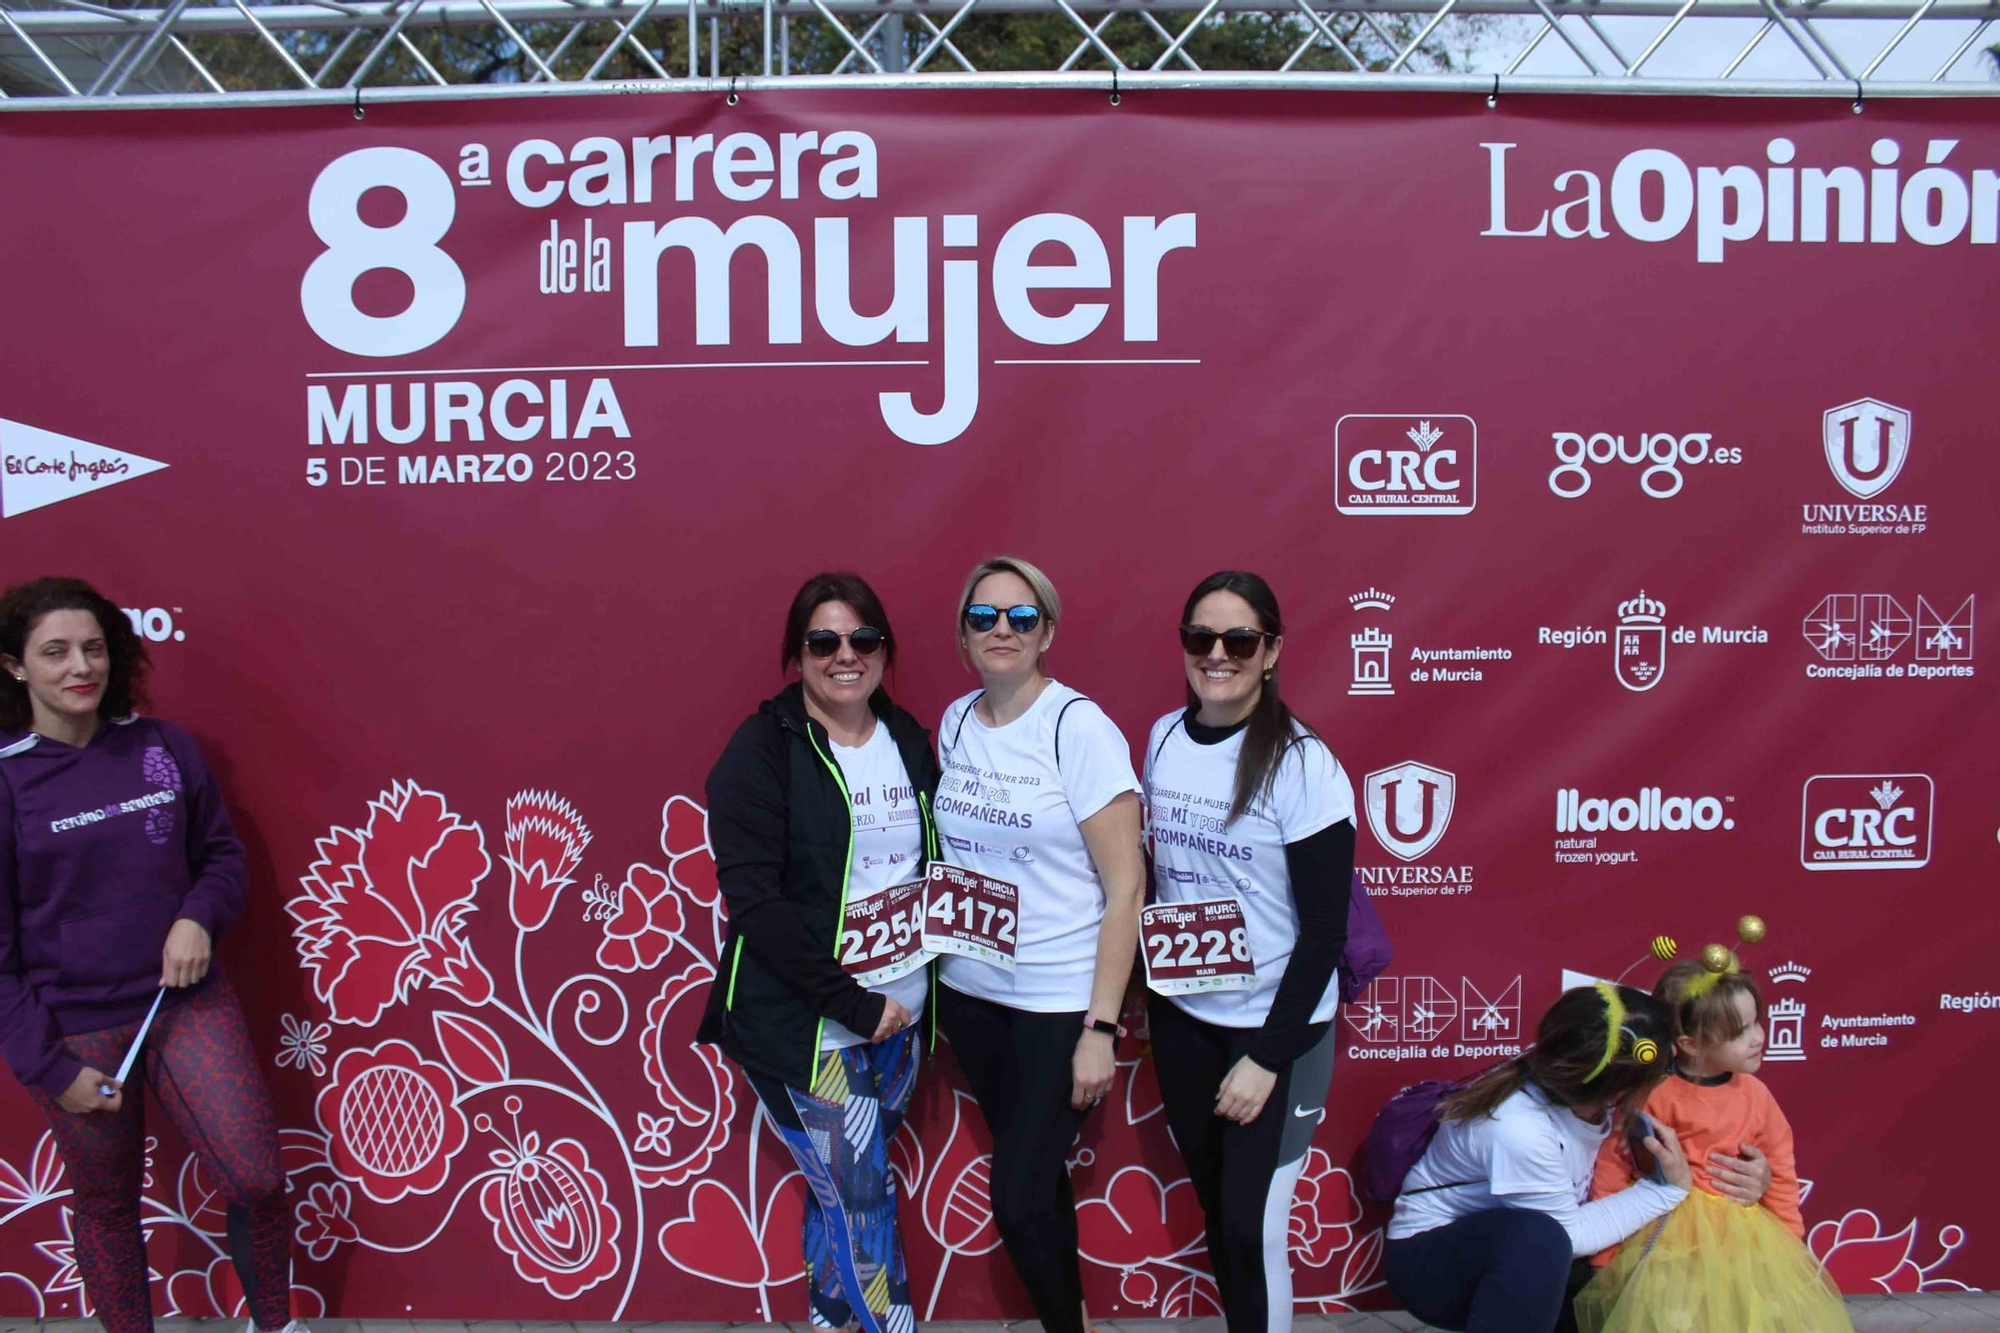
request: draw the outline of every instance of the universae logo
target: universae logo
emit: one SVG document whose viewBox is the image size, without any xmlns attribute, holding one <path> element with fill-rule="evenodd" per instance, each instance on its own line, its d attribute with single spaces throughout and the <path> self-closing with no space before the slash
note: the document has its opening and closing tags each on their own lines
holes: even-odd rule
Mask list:
<svg viewBox="0 0 2000 1333">
<path fill-rule="evenodd" d="M 1838 483 L 1856 498 L 1868 500 L 1887 489 L 1899 476 L 1910 450 L 1912 412 L 1872 398 L 1862 398 L 1823 412 L 1822 442 L 1829 467 Z"/>
<path fill-rule="evenodd" d="M 1471 417 L 1452 414 L 1347 414 L 1335 422 L 1336 507 L 1341 513 L 1359 515 L 1464 515 L 1476 506 L 1477 454 L 1476 425 Z"/>
<path fill-rule="evenodd" d="M 1369 773 L 1364 781 L 1364 797 L 1369 825 L 1383 848 L 1403 861 L 1414 861 L 1432 850 L 1447 829 L 1455 806 L 1456 777 L 1450 772 L 1411 760 Z"/>
<path fill-rule="evenodd" d="M 1930 776 L 1918 773 L 1814 775 L 1805 782 L 1802 803 L 1801 862 L 1807 870 L 1825 871 L 1915 869 L 1929 863 L 1935 788 Z"/>
</svg>

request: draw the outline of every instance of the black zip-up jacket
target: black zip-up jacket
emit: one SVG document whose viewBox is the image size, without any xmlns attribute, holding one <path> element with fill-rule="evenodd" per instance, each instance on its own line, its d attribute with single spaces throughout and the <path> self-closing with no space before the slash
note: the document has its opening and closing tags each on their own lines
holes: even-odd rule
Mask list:
<svg viewBox="0 0 2000 1333">
<path fill-rule="evenodd" d="M 706 780 L 710 838 L 729 922 L 720 975 L 713 986 L 696 1040 L 717 1045 L 743 1068 L 805 1090 L 813 1084 L 823 1019 L 831 1019 L 864 1036 L 874 1033 L 886 1001 L 857 983 L 838 965 L 836 951 L 852 866 L 852 809 L 826 731 L 804 711 L 802 686 L 794 683 L 766 702 L 736 730 Z M 937 839 L 930 809 L 941 774 L 926 730 L 878 689 L 870 701 L 880 724 L 887 726 L 918 797 L 925 864 L 936 855 Z M 935 1003 L 924 1009 L 925 1043 L 934 1024 Z"/>
</svg>

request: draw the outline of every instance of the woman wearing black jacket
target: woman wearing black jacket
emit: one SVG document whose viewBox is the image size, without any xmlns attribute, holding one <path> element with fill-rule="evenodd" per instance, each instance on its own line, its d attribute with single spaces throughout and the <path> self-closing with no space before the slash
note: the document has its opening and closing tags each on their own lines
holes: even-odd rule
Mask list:
<svg viewBox="0 0 2000 1333">
<path fill-rule="evenodd" d="M 808 579 L 793 600 L 783 634 L 782 667 L 801 676 L 740 725 L 708 777 L 709 836 L 730 921 L 720 977 L 712 989 L 698 1039 L 718 1046 L 741 1066 L 811 1185 L 803 1232 L 814 1324 L 877 1333 L 911 1333 L 915 1324 L 896 1219 L 896 1190 L 886 1151 L 913 1092 L 919 1058 L 917 1024 L 931 1022 L 930 969 L 921 950 L 922 879 L 937 845 L 929 806 L 940 776 L 927 732 L 880 687 L 896 648 L 881 601 L 858 575 L 828 572 Z"/>
</svg>

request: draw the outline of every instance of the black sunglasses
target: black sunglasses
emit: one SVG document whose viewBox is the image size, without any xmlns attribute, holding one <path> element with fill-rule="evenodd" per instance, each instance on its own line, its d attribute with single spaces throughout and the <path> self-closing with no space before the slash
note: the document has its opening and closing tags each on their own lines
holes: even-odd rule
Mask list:
<svg viewBox="0 0 2000 1333">
<path fill-rule="evenodd" d="M 862 626 L 844 635 L 828 629 L 813 629 L 805 635 L 805 648 L 814 659 L 829 659 L 836 653 L 843 637 L 856 654 L 866 657 L 875 654 L 886 641 L 886 636 L 880 630 L 870 626 Z"/>
<path fill-rule="evenodd" d="M 1003 613 L 1001 609 L 989 604 L 975 603 L 967 606 L 963 613 L 965 624 L 974 632 L 985 633 L 994 629 Z M 1041 621 L 1042 611 L 1032 604 L 1019 604 L 1004 609 L 1004 614 L 1011 629 L 1022 635 L 1032 633 Z"/>
<path fill-rule="evenodd" d="M 1198 657 L 1208 657 L 1219 638 L 1229 658 L 1240 660 L 1249 659 L 1260 649 L 1265 641 L 1277 637 L 1267 632 L 1247 627 L 1234 628 L 1221 632 L 1193 626 L 1183 626 L 1178 630 L 1185 653 Z"/>
</svg>

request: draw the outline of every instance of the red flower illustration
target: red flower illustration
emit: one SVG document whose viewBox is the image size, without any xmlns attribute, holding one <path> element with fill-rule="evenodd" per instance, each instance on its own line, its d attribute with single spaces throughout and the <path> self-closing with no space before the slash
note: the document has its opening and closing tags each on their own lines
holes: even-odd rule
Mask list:
<svg viewBox="0 0 2000 1333">
<path fill-rule="evenodd" d="M 247 1318 L 247 1303 L 240 1280 L 231 1261 L 225 1257 L 217 1257 L 205 1269 L 186 1269 L 175 1272 L 166 1282 L 168 1315 L 195 1318 Z M 316 1319 L 325 1316 L 324 1297 L 313 1288 L 295 1285 L 291 1288 L 290 1313 L 294 1319 Z"/>
<path fill-rule="evenodd" d="M 358 1241 L 360 1233 L 350 1216 L 351 1190 L 345 1183 L 320 1183 L 311 1184 L 306 1198 L 297 1205 L 295 1235 L 298 1243 L 314 1261 L 325 1261 L 341 1243 Z"/>
<path fill-rule="evenodd" d="M 1148 1052 L 1131 1061 L 1119 1061 L 1118 1065 L 1127 1071 L 1124 1099 L 1127 1124 L 1136 1125 L 1162 1112 L 1165 1107 L 1159 1089 L 1154 1063 Z"/>
<path fill-rule="evenodd" d="M 372 1049 L 354 1048 L 343 1053 L 334 1065 L 331 1083 L 320 1092 L 315 1105 L 316 1118 L 329 1137 L 330 1164 L 337 1175 L 361 1185 L 369 1199 L 391 1204 L 412 1193 L 429 1194 L 443 1185 L 455 1156 L 464 1148 L 469 1134 L 465 1115 L 454 1103 L 455 1084 L 446 1066 L 425 1060 L 411 1044 L 392 1040 Z"/>
<path fill-rule="evenodd" d="M 1836 1221 L 1822 1221 L 1809 1230 L 1807 1245 L 1842 1291 L 1852 1294 L 1913 1293 L 1929 1289 L 1963 1289 L 1963 1283 L 1932 1276 L 1964 1242 L 1964 1229 L 1951 1224 L 1939 1231 L 1940 1254 L 1928 1264 L 1918 1264 L 1916 1254 L 1916 1218 L 1894 1233 L 1884 1234 L 1882 1223 L 1872 1211 L 1855 1208 Z"/>
<path fill-rule="evenodd" d="M 1122 1274 L 1119 1288 L 1120 1298 L 1127 1303 L 1142 1308 L 1150 1308 L 1156 1304 L 1159 1298 L 1158 1282 L 1151 1272 L 1145 1269 L 1131 1269 Z"/>
<path fill-rule="evenodd" d="M 1144 1166 L 1128 1165 L 1114 1173 L 1102 1198 L 1083 1200 L 1077 1207 L 1079 1242 L 1083 1257 L 1108 1267 L 1128 1268 L 1159 1260 L 1171 1259 L 1199 1243 L 1204 1231 L 1203 1217 L 1192 1183 L 1185 1178 L 1165 1185 Z"/>
<path fill-rule="evenodd" d="M 803 1176 L 795 1170 L 778 1179 L 766 1200 L 761 1228 L 753 1224 L 751 1216 L 729 1188 L 711 1179 L 698 1182 L 688 1197 L 689 1212 L 663 1226 L 657 1240 L 662 1254 L 681 1270 L 736 1288 L 760 1288 L 794 1281 L 803 1274 L 804 1264 L 799 1239 L 804 1210 L 805 1189 Z"/>
<path fill-rule="evenodd" d="M 921 1201 L 922 1217 L 931 1236 L 951 1255 L 984 1255 L 1000 1245 L 990 1200 L 991 1151 L 981 1152 L 976 1126 L 980 1119 L 975 1102 L 967 1092 L 952 1090 L 953 1121 L 944 1146 L 938 1154 Z M 936 1286 L 943 1286 L 941 1269 Z"/>
<path fill-rule="evenodd" d="M 65 1207 L 58 1211 L 63 1234 L 61 1239 L 37 1242 L 34 1248 L 55 1265 L 56 1273 L 45 1285 L 45 1291 L 50 1294 L 73 1290 L 79 1292 L 79 1302 L 87 1302 L 76 1259 L 72 1209 Z M 87 1317 L 89 1312 L 86 1305 L 81 1311 Z"/>
<path fill-rule="evenodd" d="M 663 984 L 659 993 L 649 1002 L 641 1042 L 644 1075 L 667 1114 L 647 1139 L 652 1149 L 669 1159 L 663 1165 L 641 1164 L 642 1178 L 647 1185 L 678 1185 L 704 1172 L 728 1142 L 736 1110 L 734 1071 L 712 1046 L 692 1044 L 707 992 L 716 975 L 709 963 L 698 960 Z"/>
<path fill-rule="evenodd" d="M 1160 1315 L 1169 1319 L 1189 1319 L 1218 1316 L 1223 1313 L 1220 1302 L 1219 1290 L 1213 1278 L 1204 1273 L 1191 1273 L 1177 1281 L 1168 1291 L 1161 1301 Z"/>
<path fill-rule="evenodd" d="M 708 843 L 707 816 L 703 808 L 685 796 L 675 795 L 665 804 L 662 814 L 661 849 L 669 859 L 669 872 L 675 884 L 700 906 L 713 906 L 720 898 L 712 851 Z"/>
<path fill-rule="evenodd" d="M 63 1176 L 63 1163 L 57 1151 L 52 1133 L 44 1131 L 38 1140 L 32 1154 L 29 1170 L 25 1175 L 10 1163 L 0 1159 L 0 1208 L 11 1209 L 19 1205 L 35 1203 L 54 1196 Z"/>
<path fill-rule="evenodd" d="M 1361 1219 L 1362 1207 L 1346 1169 L 1335 1167 L 1325 1150 L 1315 1147 L 1310 1149 L 1304 1170 L 1296 1188 L 1288 1219 L 1289 1251 L 1301 1263 L 1322 1268 L 1354 1242 L 1353 1228 Z"/>
<path fill-rule="evenodd" d="M 639 862 L 630 866 L 619 889 L 619 911 L 604 922 L 604 938 L 596 952 L 599 965 L 615 971 L 633 972 L 657 966 L 674 945 L 674 936 L 684 925 L 679 899 L 665 874 Z"/>
<path fill-rule="evenodd" d="M 510 873 L 509 905 L 515 925 L 525 931 L 537 931 L 547 922 L 561 890 L 571 883 L 592 835 L 575 809 L 554 793 L 530 790 L 518 793 L 505 804 L 505 861 Z"/>
<path fill-rule="evenodd" d="M 336 827 L 316 842 L 318 858 L 299 882 L 306 892 L 288 902 L 305 969 L 312 974 L 314 989 L 335 1022 L 371 1024 L 417 985 L 428 982 L 475 1006 L 492 998 L 492 979 L 465 942 L 463 928 L 479 885 L 491 867 L 479 825 L 464 822 L 447 808 L 442 796 L 401 781 L 370 804 L 369 824 L 359 831 Z"/>
<path fill-rule="evenodd" d="M 590 1167 L 585 1147 L 575 1139 L 559 1139 L 542 1151 L 537 1134 L 530 1132 L 519 1139 L 518 1151 L 498 1150 L 491 1157 L 505 1173 L 489 1178 L 480 1190 L 481 1209 L 491 1221 L 495 1245 L 511 1256 L 518 1276 L 543 1286 L 553 1296 L 570 1300 L 614 1275 L 623 1263 L 617 1240 L 621 1225 L 619 1211 L 608 1202 L 609 1190 L 603 1175 Z M 491 1121 L 482 1114 L 479 1128 L 491 1129 Z M 518 1099 L 508 1098 L 509 1110 L 518 1106 Z"/>
<path fill-rule="evenodd" d="M 708 841 L 707 814 L 703 808 L 687 797 L 676 795 L 667 801 L 662 812 L 661 849 L 668 859 L 668 873 L 675 885 L 695 907 L 706 909 L 714 959 L 720 959 L 723 946 L 725 923 L 713 854 Z"/>
</svg>

